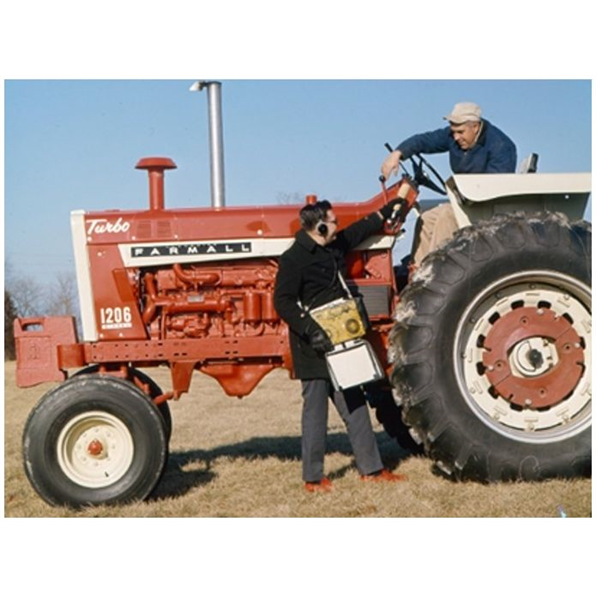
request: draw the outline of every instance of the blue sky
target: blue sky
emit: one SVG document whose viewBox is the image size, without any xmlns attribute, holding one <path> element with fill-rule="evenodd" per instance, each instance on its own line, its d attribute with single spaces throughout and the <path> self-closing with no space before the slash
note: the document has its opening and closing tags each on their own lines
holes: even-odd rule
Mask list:
<svg viewBox="0 0 596 596">
<path fill-rule="evenodd" d="M 412 134 L 444 126 L 442 118 L 457 101 L 475 101 L 482 106 L 485 117 L 504 130 L 517 144 L 519 160 L 532 151 L 540 153 L 539 172 L 591 171 L 591 80 L 223 80 L 223 105 L 227 205 L 275 204 L 286 196 L 314 194 L 332 201 L 363 201 L 377 193 L 379 167 L 386 154 L 383 144 L 388 141 L 394 144 Z M 171 156 L 179 169 L 166 175 L 166 205 L 170 207 L 209 206 L 210 196 L 206 94 L 187 91 L 193 80 L 6 80 L 5 89 L 5 257 L 15 271 L 30 274 L 46 284 L 60 271 L 73 271 L 69 223 L 70 210 L 143 209 L 147 204 L 147 175 L 134 169 L 137 160 L 146 156 Z M 450 173 L 445 156 L 434 156 L 431 161 L 446 178 Z"/>
</svg>

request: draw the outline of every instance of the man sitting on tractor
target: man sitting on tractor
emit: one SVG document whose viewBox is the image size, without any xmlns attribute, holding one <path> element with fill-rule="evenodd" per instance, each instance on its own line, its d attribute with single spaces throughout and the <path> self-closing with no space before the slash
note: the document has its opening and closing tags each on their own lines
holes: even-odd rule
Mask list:
<svg viewBox="0 0 596 596">
<path fill-rule="evenodd" d="M 512 140 L 499 129 L 481 116 L 481 109 L 476 103 L 464 102 L 455 105 L 451 113 L 443 118 L 449 122 L 449 126 L 434 131 L 417 134 L 403 141 L 383 162 L 381 172 L 387 180 L 392 173 L 397 173 L 400 161 L 419 153 L 428 154 L 449 152 L 450 166 L 454 174 L 491 173 L 515 173 L 517 158 L 516 147 Z M 423 258 L 450 238 L 458 228 L 452 208 L 449 204 L 444 204 L 423 213 L 417 224 L 412 260 L 415 265 L 420 265 Z"/>
</svg>

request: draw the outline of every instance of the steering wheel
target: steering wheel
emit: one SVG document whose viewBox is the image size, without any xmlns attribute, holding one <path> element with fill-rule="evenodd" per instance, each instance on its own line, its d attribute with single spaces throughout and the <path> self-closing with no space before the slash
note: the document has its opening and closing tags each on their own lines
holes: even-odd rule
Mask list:
<svg viewBox="0 0 596 596">
<path fill-rule="evenodd" d="M 443 196 L 446 196 L 446 186 L 444 181 L 434 167 L 423 158 L 419 153 L 409 158 L 412 164 L 414 174 L 413 177 L 414 181 L 421 186 L 424 186 L 434 191 Z M 426 167 L 432 174 L 436 180 L 435 182 L 424 168 Z M 439 182 L 440 186 L 436 183 Z"/>
<path fill-rule="evenodd" d="M 400 166 L 408 177 L 415 181 L 418 185 L 427 187 L 443 196 L 447 196 L 445 182 L 433 166 L 429 163 L 419 154 L 415 154 L 409 158 L 412 163 L 414 175 L 411 176 L 403 164 L 403 162 L 400 162 Z M 440 183 L 440 187 L 435 181 L 434 182 L 424 168 L 425 165 L 434 176 L 436 181 Z M 394 150 L 389 143 L 385 143 L 385 147 L 390 153 Z M 385 182 L 385 179 L 382 175 L 380 178 L 381 182 Z"/>
</svg>

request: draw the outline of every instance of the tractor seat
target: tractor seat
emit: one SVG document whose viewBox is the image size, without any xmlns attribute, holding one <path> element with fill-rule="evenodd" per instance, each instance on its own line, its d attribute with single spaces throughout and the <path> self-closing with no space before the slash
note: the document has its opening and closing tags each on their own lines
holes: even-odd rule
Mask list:
<svg viewBox="0 0 596 596">
<path fill-rule="evenodd" d="M 535 153 L 530 153 L 521 163 L 518 169 L 518 174 L 537 173 L 537 167 L 539 155 Z"/>
</svg>

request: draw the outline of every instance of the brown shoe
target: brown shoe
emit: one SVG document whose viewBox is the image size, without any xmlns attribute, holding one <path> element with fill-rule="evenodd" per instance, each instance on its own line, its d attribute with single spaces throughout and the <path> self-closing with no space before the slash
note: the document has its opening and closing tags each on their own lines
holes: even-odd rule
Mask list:
<svg viewBox="0 0 596 596">
<path fill-rule="evenodd" d="M 329 492 L 333 490 L 333 486 L 331 482 L 328 478 L 324 477 L 318 482 L 305 482 L 305 489 L 309 492 Z"/>
<path fill-rule="evenodd" d="M 394 482 L 405 481 L 408 479 L 406 475 L 402 474 L 395 474 L 384 468 L 379 472 L 368 475 L 362 475 L 360 479 L 364 481 L 381 482 Z"/>
</svg>

